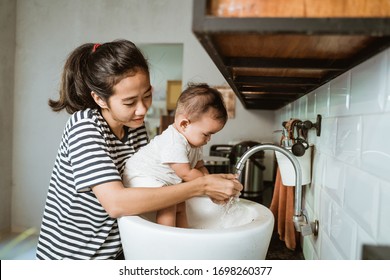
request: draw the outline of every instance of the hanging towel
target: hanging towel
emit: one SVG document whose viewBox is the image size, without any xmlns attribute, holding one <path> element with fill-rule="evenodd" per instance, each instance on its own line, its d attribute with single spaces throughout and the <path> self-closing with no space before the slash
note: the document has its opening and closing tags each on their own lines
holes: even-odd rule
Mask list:
<svg viewBox="0 0 390 280">
<path fill-rule="evenodd" d="M 297 239 L 299 236 L 296 232 L 293 222 L 294 206 L 294 197 L 295 187 L 288 186 L 284 186 L 282 182 L 280 171 L 278 166 L 274 189 L 273 197 L 271 202 L 270 209 L 274 215 L 275 219 L 275 226 L 274 230 L 277 231 L 280 240 L 284 241 L 287 248 L 291 250 L 296 250 Z"/>
<path fill-rule="evenodd" d="M 286 247 L 291 250 L 295 250 L 297 245 L 299 242 L 299 235 L 296 231 L 293 222 L 294 206 L 295 187 L 282 185 L 283 184 L 279 167 L 278 166 L 275 182 L 273 197 L 271 202 L 270 209 L 273 213 L 275 218 L 275 230 L 279 235 L 279 239 L 285 242 Z M 296 138 L 294 132 L 297 123 L 302 121 L 298 119 L 291 119 L 283 124 L 288 133 L 287 137 L 292 140 L 292 143 L 295 143 Z M 307 133 L 297 128 L 298 137 L 302 137 L 306 140 Z M 280 142 L 281 144 L 285 136 L 282 136 Z"/>
</svg>

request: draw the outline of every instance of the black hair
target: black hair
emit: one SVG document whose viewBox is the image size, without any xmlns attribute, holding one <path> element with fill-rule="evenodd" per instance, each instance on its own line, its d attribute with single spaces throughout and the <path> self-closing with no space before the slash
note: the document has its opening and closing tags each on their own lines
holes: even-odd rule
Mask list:
<svg viewBox="0 0 390 280">
<path fill-rule="evenodd" d="M 58 101 L 49 99 L 49 105 L 53 111 L 60 111 L 64 109 L 69 113 L 73 113 L 80 110 L 84 110 L 88 108 L 99 108 L 92 96 L 91 92 L 95 93 L 106 102 L 113 93 L 113 87 L 125 77 L 135 75 L 137 72 L 142 71 L 149 75 L 149 66 L 142 52 L 137 48 L 135 44 L 127 40 L 116 40 L 116 41 L 100 44 L 87 43 L 80 46 L 70 53 L 64 66 L 63 71 L 60 88 L 60 96 Z"/>
<path fill-rule="evenodd" d="M 185 114 L 193 120 L 197 120 L 204 114 L 208 112 L 212 109 L 214 109 L 212 113 L 212 118 L 219 120 L 224 124 L 227 122 L 228 116 L 221 92 L 205 83 L 198 84 L 189 84 L 187 88 L 182 92 L 178 99 L 176 109 L 176 114 Z"/>
</svg>

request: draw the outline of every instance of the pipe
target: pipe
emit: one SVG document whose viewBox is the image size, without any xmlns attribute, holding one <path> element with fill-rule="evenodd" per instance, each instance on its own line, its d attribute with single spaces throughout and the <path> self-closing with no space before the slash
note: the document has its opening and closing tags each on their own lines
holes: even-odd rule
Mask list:
<svg viewBox="0 0 390 280">
<path fill-rule="evenodd" d="M 253 147 L 246 151 L 239 160 L 236 165 L 236 172 L 240 180 L 241 173 L 244 167 L 247 160 L 254 154 L 260 151 L 265 150 L 271 150 L 279 152 L 286 156 L 291 162 L 294 168 L 295 174 L 295 184 L 294 207 L 294 213 L 293 220 L 295 228 L 300 233 L 302 225 L 307 224 L 307 222 L 304 217 L 302 213 L 302 174 L 301 167 L 296 157 L 290 152 L 286 149 L 282 147 L 272 144 L 261 144 Z"/>
</svg>

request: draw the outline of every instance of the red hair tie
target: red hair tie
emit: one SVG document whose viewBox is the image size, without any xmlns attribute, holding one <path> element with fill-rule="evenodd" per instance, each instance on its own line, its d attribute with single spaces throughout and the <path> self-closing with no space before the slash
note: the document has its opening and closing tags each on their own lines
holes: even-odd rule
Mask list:
<svg viewBox="0 0 390 280">
<path fill-rule="evenodd" d="M 95 52 L 96 50 L 101 44 L 97 43 L 95 44 L 94 44 L 92 52 Z"/>
</svg>

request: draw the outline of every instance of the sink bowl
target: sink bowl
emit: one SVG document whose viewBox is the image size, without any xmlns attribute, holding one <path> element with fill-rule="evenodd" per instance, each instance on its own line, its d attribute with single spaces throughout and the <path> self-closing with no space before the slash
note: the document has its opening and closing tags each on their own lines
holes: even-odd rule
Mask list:
<svg viewBox="0 0 390 280">
<path fill-rule="evenodd" d="M 245 199 L 241 199 L 233 204 L 228 213 L 224 206 L 215 204 L 207 197 L 197 197 L 189 199 L 186 203 L 189 228 L 179 228 L 166 226 L 155 223 L 155 212 L 137 216 L 125 216 L 118 219 L 118 223 L 123 247 L 125 259 L 141 260 L 152 259 L 184 260 L 193 259 L 203 260 L 218 259 L 229 259 L 233 260 L 256 259 L 261 260 L 265 259 L 271 238 L 274 224 L 274 218 L 272 212 L 265 206 Z"/>
</svg>

